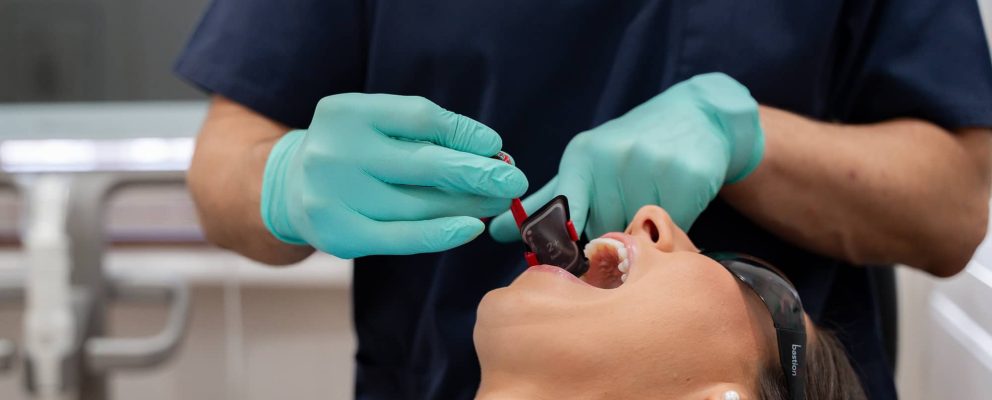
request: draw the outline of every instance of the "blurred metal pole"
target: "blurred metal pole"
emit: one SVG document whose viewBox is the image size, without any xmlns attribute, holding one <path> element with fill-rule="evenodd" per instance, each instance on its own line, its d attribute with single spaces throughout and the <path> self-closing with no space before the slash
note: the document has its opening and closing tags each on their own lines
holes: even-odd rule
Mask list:
<svg viewBox="0 0 992 400">
<path fill-rule="evenodd" d="M 69 400 L 77 398 L 74 384 L 79 371 L 70 364 L 76 363 L 80 338 L 77 322 L 82 320 L 73 310 L 73 291 L 69 281 L 70 263 L 67 249 L 69 240 L 64 229 L 68 202 L 68 177 L 55 175 L 40 175 L 21 178 L 27 221 L 22 237 L 27 272 L 24 323 L 24 336 L 26 353 L 28 357 L 27 372 L 29 388 L 39 400 Z"/>
<path fill-rule="evenodd" d="M 80 308 L 87 310 L 82 334 L 86 339 L 81 358 L 79 388 L 82 400 L 101 400 L 107 398 L 107 373 L 116 368 L 133 368 L 154 365 L 165 360 L 178 345 L 184 335 L 188 312 L 188 291 L 182 281 L 172 277 L 145 279 L 139 276 L 126 279 L 108 279 L 103 268 L 106 242 L 105 211 L 107 200 L 119 189 L 132 185 L 182 184 L 185 180 L 182 172 L 135 171 L 131 172 L 97 173 L 77 174 L 72 183 L 67 225 L 72 263 L 71 281 L 74 287 L 82 290 L 86 294 L 79 299 L 88 305 Z M 119 338 L 106 338 L 106 304 L 114 300 L 140 300 L 149 298 L 172 304 L 165 328 L 158 334 L 148 338 L 131 339 Z"/>
<path fill-rule="evenodd" d="M 72 264 L 70 279 L 73 287 L 81 293 L 78 297 L 80 302 L 86 303 L 88 307 L 80 307 L 81 333 L 83 338 L 106 335 L 106 322 L 107 286 L 102 265 L 104 250 L 104 201 L 111 184 L 111 178 L 104 173 L 75 175 L 69 190 L 72 200 L 68 205 L 68 216 L 64 228 L 71 242 L 67 250 Z M 95 372 L 88 370 L 84 357 L 79 357 L 77 352 L 75 369 L 80 374 L 77 384 L 81 399 L 87 400 L 102 400 L 108 398 L 107 377 L 101 372 Z"/>
<path fill-rule="evenodd" d="M 5 274 L 0 274 L 0 303 L 9 303 L 22 302 L 24 297 L 23 282 L 23 275 L 19 273 Z M 6 371 L 13 365 L 16 355 L 16 346 L 11 340 L 0 338 L 0 372 Z M 13 191 L 16 191 L 16 187 L 11 179 L 8 175 L 0 173 L 0 188 Z"/>
</svg>

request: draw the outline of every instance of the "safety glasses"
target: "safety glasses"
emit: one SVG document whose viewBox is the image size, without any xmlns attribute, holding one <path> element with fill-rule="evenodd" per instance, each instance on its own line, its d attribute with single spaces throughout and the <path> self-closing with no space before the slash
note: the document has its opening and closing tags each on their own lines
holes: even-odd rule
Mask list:
<svg viewBox="0 0 992 400">
<path fill-rule="evenodd" d="M 806 332 L 803 307 L 797 292 L 792 284 L 782 273 L 766 262 L 757 258 L 737 253 L 725 252 L 707 252 L 703 254 L 717 261 L 738 279 L 752 289 L 760 298 L 770 313 L 775 326 L 781 367 L 786 378 L 790 400 L 805 400 L 805 362 Z"/>
</svg>

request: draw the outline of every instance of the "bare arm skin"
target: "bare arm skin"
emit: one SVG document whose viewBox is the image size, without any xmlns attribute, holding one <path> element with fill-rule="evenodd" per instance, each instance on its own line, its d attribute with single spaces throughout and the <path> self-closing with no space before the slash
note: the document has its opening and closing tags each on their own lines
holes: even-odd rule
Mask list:
<svg viewBox="0 0 992 400">
<path fill-rule="evenodd" d="M 953 134 L 937 126 L 921 120 L 903 119 L 868 125 L 843 125 L 817 122 L 777 109 L 762 106 L 760 113 L 766 136 L 765 157 L 756 171 L 742 182 L 724 187 L 720 194 L 730 204 L 763 227 L 801 247 L 855 263 L 902 263 L 939 276 L 950 276 L 963 269 L 986 233 L 991 182 L 992 134 L 988 129 L 963 129 Z"/>
<path fill-rule="evenodd" d="M 245 107 L 216 95 L 212 100 L 206 120 L 197 139 L 196 149 L 187 177 L 188 186 L 196 206 L 201 225 L 208 241 L 258 261 L 275 265 L 291 264 L 305 258 L 315 251 L 310 247 L 285 244 L 271 235 L 264 226 L 260 214 L 260 194 L 265 163 L 272 147 L 289 129 Z"/>
</svg>

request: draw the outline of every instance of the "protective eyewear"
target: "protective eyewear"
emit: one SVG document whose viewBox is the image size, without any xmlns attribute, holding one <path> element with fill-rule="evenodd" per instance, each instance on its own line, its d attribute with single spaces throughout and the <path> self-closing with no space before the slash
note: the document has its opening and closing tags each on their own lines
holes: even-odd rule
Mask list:
<svg viewBox="0 0 992 400">
<path fill-rule="evenodd" d="M 806 368 L 805 362 L 806 334 L 804 313 L 801 301 L 793 284 L 779 271 L 768 263 L 757 258 L 737 253 L 727 252 L 704 252 L 703 254 L 718 262 L 739 280 L 748 286 L 759 296 L 771 315 L 776 331 L 780 364 L 787 382 L 790 400 L 804 400 Z"/>
</svg>

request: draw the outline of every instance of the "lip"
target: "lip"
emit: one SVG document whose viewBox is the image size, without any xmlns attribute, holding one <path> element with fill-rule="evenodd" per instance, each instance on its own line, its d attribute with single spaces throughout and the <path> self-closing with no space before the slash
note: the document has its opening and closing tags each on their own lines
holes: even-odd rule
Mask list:
<svg viewBox="0 0 992 400">
<path fill-rule="evenodd" d="M 562 268 L 555 266 L 543 264 L 539 264 L 528 268 L 525 273 L 529 272 L 546 273 L 554 274 L 565 279 L 581 284 L 585 286 L 592 286 L 587 283 L 583 281 L 576 277 L 571 273 Z"/>
<path fill-rule="evenodd" d="M 607 238 L 617 240 L 623 244 L 627 251 L 627 259 L 632 267 L 635 262 L 637 257 L 637 248 L 635 240 L 633 238 L 626 234 L 618 232 L 610 232 L 599 237 L 603 238 Z"/>
</svg>

